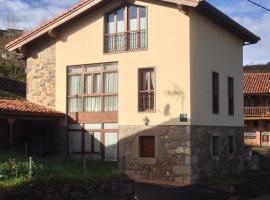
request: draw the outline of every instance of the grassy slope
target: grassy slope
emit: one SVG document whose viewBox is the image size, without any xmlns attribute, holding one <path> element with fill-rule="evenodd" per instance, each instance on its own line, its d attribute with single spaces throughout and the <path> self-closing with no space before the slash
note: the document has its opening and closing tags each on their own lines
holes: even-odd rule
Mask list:
<svg viewBox="0 0 270 200">
<path fill-rule="evenodd" d="M 27 177 L 21 178 L 23 177 L 14 178 L 4 181 L 0 179 L 0 189 L 9 187 L 18 186 L 33 182 L 46 183 L 52 184 L 55 183 L 64 183 L 89 182 L 97 180 L 107 180 L 113 178 L 122 177 L 123 175 L 117 168 L 116 164 L 112 163 L 108 163 L 95 161 L 91 160 L 86 160 L 85 168 L 85 172 L 83 175 L 82 167 L 83 165 L 80 159 L 76 160 L 72 160 L 65 157 L 62 157 L 46 159 L 36 158 L 34 156 L 33 160 L 35 164 L 41 167 L 41 169 L 38 173 L 38 175 L 30 179 Z M 16 159 L 16 161 L 25 161 L 29 159 L 29 158 L 22 155 L 6 152 L 0 152 L 0 169 L 1 167 L 1 163 L 10 159 Z"/>
</svg>

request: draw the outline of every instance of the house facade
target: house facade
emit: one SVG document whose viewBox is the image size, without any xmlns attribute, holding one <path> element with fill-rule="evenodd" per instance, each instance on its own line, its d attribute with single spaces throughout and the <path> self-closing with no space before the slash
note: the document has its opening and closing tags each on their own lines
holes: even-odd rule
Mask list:
<svg viewBox="0 0 270 200">
<path fill-rule="evenodd" d="M 59 128 L 58 133 L 67 145 L 62 145 L 63 153 L 88 155 L 110 161 L 118 161 L 120 166 L 128 175 L 136 180 L 162 184 L 187 185 L 206 175 L 213 175 L 241 170 L 243 162 L 243 117 L 242 74 L 243 44 L 258 42 L 259 38 L 204 1 L 179 0 L 149 1 L 117 1 L 86 0 L 81 2 L 46 24 L 8 44 L 7 48 L 11 51 L 15 50 L 24 54 L 27 59 L 27 100 L 67 113 L 67 119 Z"/>
<path fill-rule="evenodd" d="M 270 147 L 270 143 L 269 139 L 270 121 L 270 65 L 266 64 L 267 65 L 246 66 L 244 72 L 244 102 L 245 132 L 245 144 L 252 146 Z"/>
</svg>

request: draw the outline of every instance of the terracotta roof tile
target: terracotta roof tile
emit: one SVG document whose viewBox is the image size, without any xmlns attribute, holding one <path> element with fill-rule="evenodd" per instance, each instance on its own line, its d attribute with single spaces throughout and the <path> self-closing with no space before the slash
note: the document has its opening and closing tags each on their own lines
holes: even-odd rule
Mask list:
<svg viewBox="0 0 270 200">
<path fill-rule="evenodd" d="M 270 93 L 270 73 L 245 73 L 243 77 L 243 82 L 244 94 L 263 94 Z"/>
<path fill-rule="evenodd" d="M 0 114 L 3 113 L 10 113 L 27 114 L 27 115 L 31 114 L 45 116 L 54 116 L 56 117 L 65 116 L 65 114 L 61 112 L 54 110 L 54 109 L 39 105 L 26 100 L 17 99 L 1 98 L 0 99 Z"/>
</svg>

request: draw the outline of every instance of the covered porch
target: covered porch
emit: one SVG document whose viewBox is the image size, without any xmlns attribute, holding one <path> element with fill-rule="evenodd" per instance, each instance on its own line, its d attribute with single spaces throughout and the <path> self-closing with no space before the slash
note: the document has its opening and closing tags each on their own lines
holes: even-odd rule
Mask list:
<svg viewBox="0 0 270 200">
<path fill-rule="evenodd" d="M 35 104 L 25 100 L 11 99 L 5 99 L 0 99 L 0 150 L 5 150 L 14 151 L 27 154 L 43 156 L 54 154 L 58 151 L 57 147 L 59 142 L 59 128 L 65 120 L 65 114 L 46 107 Z"/>
</svg>

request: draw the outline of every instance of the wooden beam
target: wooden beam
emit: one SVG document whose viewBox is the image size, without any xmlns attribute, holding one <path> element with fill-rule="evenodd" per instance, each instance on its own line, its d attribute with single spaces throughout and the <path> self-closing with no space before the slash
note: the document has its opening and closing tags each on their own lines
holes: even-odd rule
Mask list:
<svg viewBox="0 0 270 200">
<path fill-rule="evenodd" d="M 57 39 L 59 36 L 58 32 L 55 30 L 49 30 L 48 33 L 49 36 L 54 39 Z"/>
<path fill-rule="evenodd" d="M 23 56 L 27 56 L 29 54 L 29 50 L 24 46 L 22 46 L 18 48 L 18 51 L 19 53 L 25 55 Z"/>
<path fill-rule="evenodd" d="M 13 132 L 14 128 L 13 130 L 14 126 L 14 124 L 16 120 L 12 118 L 10 118 L 8 119 L 9 127 L 9 140 L 8 149 L 10 152 L 12 144 Z"/>
</svg>

